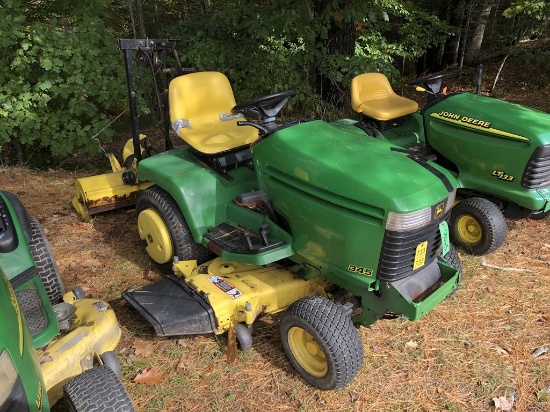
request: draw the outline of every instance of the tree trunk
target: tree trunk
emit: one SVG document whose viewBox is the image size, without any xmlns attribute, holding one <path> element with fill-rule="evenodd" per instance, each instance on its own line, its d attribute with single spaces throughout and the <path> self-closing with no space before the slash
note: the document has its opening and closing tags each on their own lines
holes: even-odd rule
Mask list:
<svg viewBox="0 0 550 412">
<path fill-rule="evenodd" d="M 454 65 L 458 64 L 459 52 L 462 40 L 463 30 L 465 23 L 465 17 L 467 5 L 465 0 L 461 0 L 457 1 L 452 1 L 450 7 L 449 24 L 455 28 L 455 33 L 446 41 L 445 48 L 445 53 L 444 60 L 447 65 Z"/>
<path fill-rule="evenodd" d="M 332 0 L 315 0 L 313 4 L 314 17 L 316 22 L 326 25 L 328 30 L 326 38 L 318 37 L 315 42 L 317 44 L 322 44 L 328 56 L 336 56 L 340 55 L 353 57 L 355 50 L 355 46 L 357 34 L 354 20 L 346 20 L 341 11 L 345 8 L 346 0 L 339 0 L 334 9 Z M 315 80 L 315 92 L 321 95 L 322 99 L 334 103 L 338 103 L 346 92 L 348 85 L 344 86 L 333 81 L 320 70 L 317 65 Z M 324 64 L 321 60 L 320 64 Z"/>
<path fill-rule="evenodd" d="M 490 16 L 491 10 L 493 6 L 494 0 L 485 0 L 483 3 L 482 8 L 477 20 L 473 36 L 471 41 L 467 48 L 465 53 L 464 60 L 466 64 L 473 64 L 479 57 L 484 35 L 488 20 Z"/>
</svg>

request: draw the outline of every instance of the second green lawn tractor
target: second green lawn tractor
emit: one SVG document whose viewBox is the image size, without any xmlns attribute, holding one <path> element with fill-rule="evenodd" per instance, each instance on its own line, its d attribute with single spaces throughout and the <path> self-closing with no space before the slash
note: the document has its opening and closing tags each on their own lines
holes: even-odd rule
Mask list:
<svg viewBox="0 0 550 412">
<path fill-rule="evenodd" d="M 280 124 L 275 118 L 294 93 L 290 91 L 277 93 L 236 105 L 229 80 L 220 72 L 199 72 L 176 77 L 169 85 L 170 124 L 186 144 L 138 161 L 134 183 L 148 186 L 139 192 L 136 207 L 139 234 L 151 258 L 160 265 L 174 270 L 161 282 L 127 290 L 122 296 L 152 324 L 159 335 L 166 336 L 230 332 L 243 350 L 252 346 L 252 325 L 259 315 L 280 312 L 280 333 L 282 344 L 292 365 L 310 385 L 326 390 L 344 386 L 359 372 L 363 357 L 363 346 L 355 326 L 369 325 L 379 319 L 401 316 L 411 320 L 418 320 L 457 289 L 462 272 L 457 252 L 450 244 L 447 220 L 455 200 L 457 182 L 450 172 L 416 153 L 379 139 L 365 139 L 365 132 L 346 121 L 330 123 L 318 120 L 303 120 Z"/>
<path fill-rule="evenodd" d="M 64 396 L 71 412 L 114 411 L 135 411 L 132 403 L 120 380 L 120 367 L 113 351 L 120 338 L 121 331 L 112 308 L 101 300 L 85 298 L 82 289 L 78 288 L 66 294 L 50 246 L 37 220 L 29 216 L 20 201 L 9 192 L 0 191 L 0 311 L 2 318 L 0 325 L 0 410 L 8 412 L 31 411 L 48 411 L 51 406 Z"/>
<path fill-rule="evenodd" d="M 379 73 L 366 73 L 353 78 L 351 85 L 351 104 L 353 109 L 360 114 L 360 121 L 349 119 L 373 138 L 390 142 L 420 155 L 429 157 L 452 173 L 458 180 L 457 204 L 453 208 L 450 219 L 450 233 L 453 243 L 465 251 L 475 255 L 482 255 L 496 250 L 504 241 L 507 233 L 505 218 L 540 218 L 550 214 L 550 114 L 474 93 L 442 93 L 442 80 L 447 74 L 432 76 L 410 83 L 427 94 L 427 102 L 418 114 L 418 103 L 397 95 L 384 75 Z M 475 76 L 479 91 L 481 80 L 481 70 Z"/>
</svg>

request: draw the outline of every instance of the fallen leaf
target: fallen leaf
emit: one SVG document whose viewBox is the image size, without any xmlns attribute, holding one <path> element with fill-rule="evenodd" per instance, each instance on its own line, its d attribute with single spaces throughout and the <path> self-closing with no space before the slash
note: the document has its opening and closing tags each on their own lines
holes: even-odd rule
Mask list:
<svg viewBox="0 0 550 412">
<path fill-rule="evenodd" d="M 416 349 L 418 346 L 418 342 L 411 340 L 405 343 L 405 347 L 409 349 Z"/>
<path fill-rule="evenodd" d="M 140 340 L 136 340 L 133 345 L 133 348 L 135 352 L 135 355 L 143 358 L 147 358 L 151 356 L 155 351 L 156 350 L 156 346 L 153 342 L 149 341 Z"/>
<path fill-rule="evenodd" d="M 508 398 L 502 396 L 497 398 L 497 397 L 493 398 L 493 401 L 495 405 L 495 408 L 499 409 L 505 412 L 511 411 L 514 401 L 514 396 L 512 395 L 509 400 Z"/>
<path fill-rule="evenodd" d="M 151 270 L 150 270 L 144 275 L 144 279 L 151 281 L 153 281 L 160 280 L 161 276 L 155 272 Z"/>
<path fill-rule="evenodd" d="M 491 285 L 488 285 L 487 287 L 487 291 L 492 294 L 496 293 L 495 292 L 495 288 Z"/>
<path fill-rule="evenodd" d="M 178 345 L 185 348 L 187 345 L 187 341 L 184 339 L 178 339 L 177 342 Z"/>
<path fill-rule="evenodd" d="M 437 393 L 442 394 L 444 393 L 444 389 L 440 387 L 437 388 Z"/>
<path fill-rule="evenodd" d="M 185 370 L 189 364 L 191 364 L 193 360 L 189 353 L 186 352 L 182 354 L 182 355 L 177 366 L 177 369 L 180 370 Z"/>
<path fill-rule="evenodd" d="M 164 372 L 158 370 L 158 366 L 153 366 L 153 367 L 145 369 L 136 376 L 133 380 L 134 382 L 143 384 L 148 385 L 156 385 L 161 383 L 163 379 Z"/>
<path fill-rule="evenodd" d="M 373 351 L 376 352 L 381 352 L 382 350 L 382 348 L 378 345 L 373 345 L 372 348 Z"/>
</svg>

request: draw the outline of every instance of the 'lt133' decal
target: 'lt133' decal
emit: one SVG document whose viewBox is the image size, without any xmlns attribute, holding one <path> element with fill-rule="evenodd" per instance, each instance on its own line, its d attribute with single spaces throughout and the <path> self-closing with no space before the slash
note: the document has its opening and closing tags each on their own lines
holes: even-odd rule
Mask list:
<svg viewBox="0 0 550 412">
<path fill-rule="evenodd" d="M 514 176 L 509 175 L 501 171 L 493 170 L 492 172 L 492 176 L 494 176 L 501 180 L 511 182 L 514 180 Z"/>
</svg>

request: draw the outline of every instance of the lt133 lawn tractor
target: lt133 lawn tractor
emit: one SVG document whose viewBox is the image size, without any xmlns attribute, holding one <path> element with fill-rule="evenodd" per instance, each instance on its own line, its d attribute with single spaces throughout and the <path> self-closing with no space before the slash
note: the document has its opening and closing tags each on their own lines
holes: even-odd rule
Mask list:
<svg viewBox="0 0 550 412">
<path fill-rule="evenodd" d="M 120 338 L 120 329 L 113 311 L 107 304 L 96 299 L 85 299 L 81 288 L 65 293 L 50 246 L 37 220 L 29 215 L 16 197 L 8 192 L 0 191 L 0 308 L 2 319 L 0 326 L 0 410 L 8 412 L 33 411 L 46 411 L 64 395 L 70 410 L 79 412 L 104 411 L 135 411 L 132 403 L 120 380 L 120 367 L 113 352 Z"/>
<path fill-rule="evenodd" d="M 351 85 L 351 104 L 353 109 L 361 115 L 359 123 L 356 118 L 349 120 L 365 131 L 371 137 L 393 143 L 410 151 L 431 158 L 451 172 L 458 180 L 457 204 L 453 208 L 450 219 L 450 233 L 452 242 L 465 251 L 475 255 L 482 255 L 494 251 L 504 242 L 506 235 L 506 223 L 504 217 L 513 219 L 546 217 L 550 212 L 550 114 L 485 96 L 481 94 L 481 65 L 476 75 L 477 93 L 442 93 L 442 81 L 448 74 L 435 75 L 410 83 L 426 93 L 427 101 L 419 114 L 417 102 L 396 95 L 384 74 L 366 73 L 353 78 Z"/>
<path fill-rule="evenodd" d="M 171 336 L 229 332 L 243 350 L 252 347 L 252 325 L 259 315 L 281 312 L 280 333 L 282 344 L 292 365 L 310 385 L 326 390 L 345 386 L 359 371 L 363 358 L 363 347 L 356 326 L 369 325 L 379 319 L 401 316 L 411 320 L 419 319 L 457 289 L 462 272 L 457 252 L 449 243 L 447 219 L 455 199 L 457 183 L 451 173 L 421 156 L 384 141 L 365 138 L 365 132 L 346 121 L 328 123 L 318 120 L 301 120 L 279 125 L 275 117 L 293 95 L 289 90 L 236 105 L 229 79 L 220 72 L 199 72 L 174 77 L 164 95 L 169 101 L 169 117 L 163 124 L 170 124 L 186 145 L 148 156 L 138 133 L 135 102 L 130 104 L 133 128 L 131 167 L 105 175 L 79 179 L 74 203 L 83 217 L 97 212 L 97 200 L 105 200 L 111 209 L 119 206 L 125 189 L 135 194 L 138 229 L 151 258 L 171 273 L 161 282 L 124 291 L 123 297 L 153 325 L 158 335 Z M 132 48 L 149 62 L 163 62 L 166 40 L 119 40 L 121 50 Z M 100 191 L 111 194 L 103 199 L 93 198 Z M 128 81 L 130 101 L 137 95 Z M 133 62 L 126 56 L 127 68 Z"/>
</svg>

